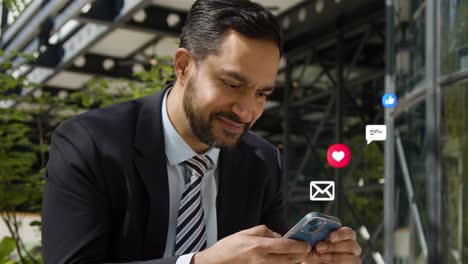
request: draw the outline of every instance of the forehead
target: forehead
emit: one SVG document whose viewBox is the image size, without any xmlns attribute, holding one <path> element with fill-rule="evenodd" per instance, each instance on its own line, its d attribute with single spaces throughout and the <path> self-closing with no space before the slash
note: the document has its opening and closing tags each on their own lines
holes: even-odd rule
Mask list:
<svg viewBox="0 0 468 264">
<path fill-rule="evenodd" d="M 233 71 L 236 71 L 252 80 L 257 80 L 263 82 L 272 82 L 276 77 L 279 61 L 279 49 L 276 42 L 272 40 L 262 39 L 257 39 L 249 38 L 233 30 L 228 30 L 224 35 L 223 41 L 221 43 L 218 54 L 207 56 L 206 59 L 218 69 L 229 69 Z"/>
</svg>

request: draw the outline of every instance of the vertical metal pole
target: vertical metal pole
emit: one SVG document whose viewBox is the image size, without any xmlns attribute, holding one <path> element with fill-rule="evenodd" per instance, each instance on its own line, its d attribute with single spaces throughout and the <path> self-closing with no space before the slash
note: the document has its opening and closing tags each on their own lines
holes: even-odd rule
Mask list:
<svg viewBox="0 0 468 264">
<path fill-rule="evenodd" d="M 344 82 L 343 78 L 344 74 L 344 65 L 343 39 L 342 18 L 340 15 L 337 19 L 337 31 L 338 29 L 337 42 L 336 53 L 337 81 L 335 89 L 336 89 L 336 125 L 335 129 L 336 137 L 336 143 L 343 143 L 343 137 L 342 133 L 343 129 L 343 103 L 342 99 Z M 336 196 L 336 216 L 340 219 L 342 215 L 343 203 L 343 181 L 341 178 L 341 169 L 335 169 Z"/>
<path fill-rule="evenodd" d="M 4 32 L 6 28 L 8 19 L 8 12 L 9 12 L 4 3 L 1 3 L 1 22 L 0 28 L 1 32 L 0 37 L 0 44 L 3 38 Z"/>
<path fill-rule="evenodd" d="M 436 0 L 427 0 L 426 3 L 426 55 L 426 99 L 426 142 L 427 150 L 425 163 L 427 183 L 427 187 L 426 196 L 428 212 L 428 263 L 445 263 L 442 257 L 441 240 L 440 242 L 442 224 L 441 217 L 442 204 L 441 183 L 439 171 L 439 147 L 438 140 L 440 135 L 439 128 L 437 102 L 437 63 L 438 59 L 436 55 L 437 47 L 437 42 Z"/>
<path fill-rule="evenodd" d="M 286 84 L 284 88 L 283 94 L 282 111 L 282 123 L 283 133 L 282 137 L 283 147 L 282 165 L 283 177 L 283 189 L 285 197 L 286 202 L 286 206 L 288 207 L 290 198 L 289 189 L 288 187 L 289 183 L 289 161 L 288 163 L 290 147 L 289 140 L 290 127 L 289 114 L 289 92 L 292 86 L 292 76 L 291 78 L 292 70 L 292 66 L 287 58 L 286 60 Z"/>
<path fill-rule="evenodd" d="M 395 209 L 395 174 L 395 134 L 394 121 L 390 114 L 390 110 L 385 108 L 385 123 L 387 126 L 387 140 L 385 141 L 384 170 L 385 183 L 384 188 L 384 256 L 385 262 L 389 264 L 394 263 L 394 240 L 395 218 L 396 214 Z M 395 9 L 394 0 L 386 0 L 386 66 L 385 87 L 385 91 L 395 93 L 395 78 L 394 74 L 395 70 Z"/>
<path fill-rule="evenodd" d="M 419 240 L 422 251 L 424 256 L 427 256 L 428 251 L 427 246 L 426 235 L 425 235 L 417 203 L 413 188 L 411 181 L 411 176 L 408 167 L 404 150 L 399 133 L 400 132 L 396 132 L 396 148 L 399 160 L 399 163 L 401 167 L 402 173 L 403 178 L 406 189 L 410 211 L 414 219 L 416 227 L 416 234 Z"/>
</svg>

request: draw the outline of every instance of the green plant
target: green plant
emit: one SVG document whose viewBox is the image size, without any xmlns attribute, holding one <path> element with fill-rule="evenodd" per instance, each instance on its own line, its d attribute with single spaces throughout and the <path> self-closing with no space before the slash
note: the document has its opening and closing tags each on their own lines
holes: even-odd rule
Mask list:
<svg viewBox="0 0 468 264">
<path fill-rule="evenodd" d="M 20 104 L 24 101 L 30 100 L 27 96 L 23 98 L 16 93 L 19 87 L 26 89 L 33 89 L 34 85 L 27 82 L 25 78 L 21 77 L 14 77 L 10 74 L 14 69 L 10 60 L 0 51 L 0 56 L 4 57 L 0 65 L 0 100 L 4 106 L 0 110 L 0 207 L 1 219 L 5 224 L 10 234 L 10 237 L 4 238 L 0 244 L 0 263 L 10 263 L 7 257 L 15 248 L 21 263 L 37 263 L 38 258 L 32 255 L 26 248 L 19 237 L 19 220 L 14 212 L 18 210 L 35 212 L 39 212 L 40 198 L 42 186 L 42 181 L 39 175 L 42 167 L 37 165 L 38 161 L 38 157 L 35 152 L 36 149 L 42 149 L 40 144 L 33 143 L 30 136 L 31 132 L 31 127 L 30 123 L 35 117 L 23 112 L 18 107 L 5 107 L 6 104 Z M 10 54 L 13 56 L 22 56 L 30 61 L 31 57 L 23 54 Z M 43 165 L 45 160 L 41 160 Z M 11 247 L 13 241 L 14 248 Z"/>
<path fill-rule="evenodd" d="M 50 139 L 56 126 L 64 120 L 87 110 L 101 107 L 123 101 L 134 99 L 151 94 L 162 88 L 174 78 L 172 67 L 169 58 L 155 58 L 151 60 L 153 64 L 149 69 L 136 73 L 133 80 L 124 80 L 94 79 L 83 89 L 69 94 L 63 90 L 44 90 L 36 84 L 30 83 L 23 77 L 15 77 L 11 74 L 15 69 L 9 59 L 0 50 L 0 57 L 4 57 L 0 65 L 0 102 L 4 105 L 0 109 L 0 214 L 11 235 L 0 241 L 0 264 L 9 263 L 42 263 L 40 245 L 30 248 L 24 244 L 19 234 L 20 224 L 16 212 L 28 212 L 39 213 L 41 208 L 41 199 L 44 182 L 42 177 L 47 162 Z M 29 60 L 34 59 L 29 56 L 22 54 L 13 54 L 13 56 L 22 56 Z M 10 254 L 16 250 L 17 259 L 10 259 Z M 31 224 L 40 228 L 40 223 L 35 222 Z"/>
</svg>

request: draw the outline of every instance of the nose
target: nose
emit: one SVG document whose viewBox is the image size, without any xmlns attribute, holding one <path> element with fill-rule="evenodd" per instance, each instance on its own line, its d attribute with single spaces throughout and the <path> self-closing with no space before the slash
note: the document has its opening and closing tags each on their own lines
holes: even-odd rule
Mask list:
<svg viewBox="0 0 468 264">
<path fill-rule="evenodd" d="M 240 119 L 241 123 L 251 123 L 254 117 L 254 115 L 256 107 L 256 103 L 252 100 L 248 99 L 244 99 L 244 100 L 238 102 L 233 105 L 232 110 Z"/>
</svg>

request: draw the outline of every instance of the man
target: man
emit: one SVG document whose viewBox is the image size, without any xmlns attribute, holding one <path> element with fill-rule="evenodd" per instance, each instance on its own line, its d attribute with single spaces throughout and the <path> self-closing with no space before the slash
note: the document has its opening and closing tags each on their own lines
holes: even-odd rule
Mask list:
<svg viewBox="0 0 468 264">
<path fill-rule="evenodd" d="M 280 56 L 280 30 L 272 14 L 262 7 L 249 1 L 199 0 L 193 5 L 182 34 L 180 48 L 175 52 L 174 65 L 177 81 L 155 95 L 89 112 L 62 123 L 54 133 L 45 177 L 47 181 L 43 204 L 43 251 L 45 263 L 193 263 L 197 264 L 228 263 L 359 263 L 360 248 L 356 241 L 355 231 L 345 227 L 334 232 L 326 242 L 321 242 L 314 251 L 307 243 L 282 238 L 276 232 L 284 234 L 287 229 L 278 153 L 273 146 L 248 130 L 262 114 L 266 97 L 273 92 Z"/>
</svg>

